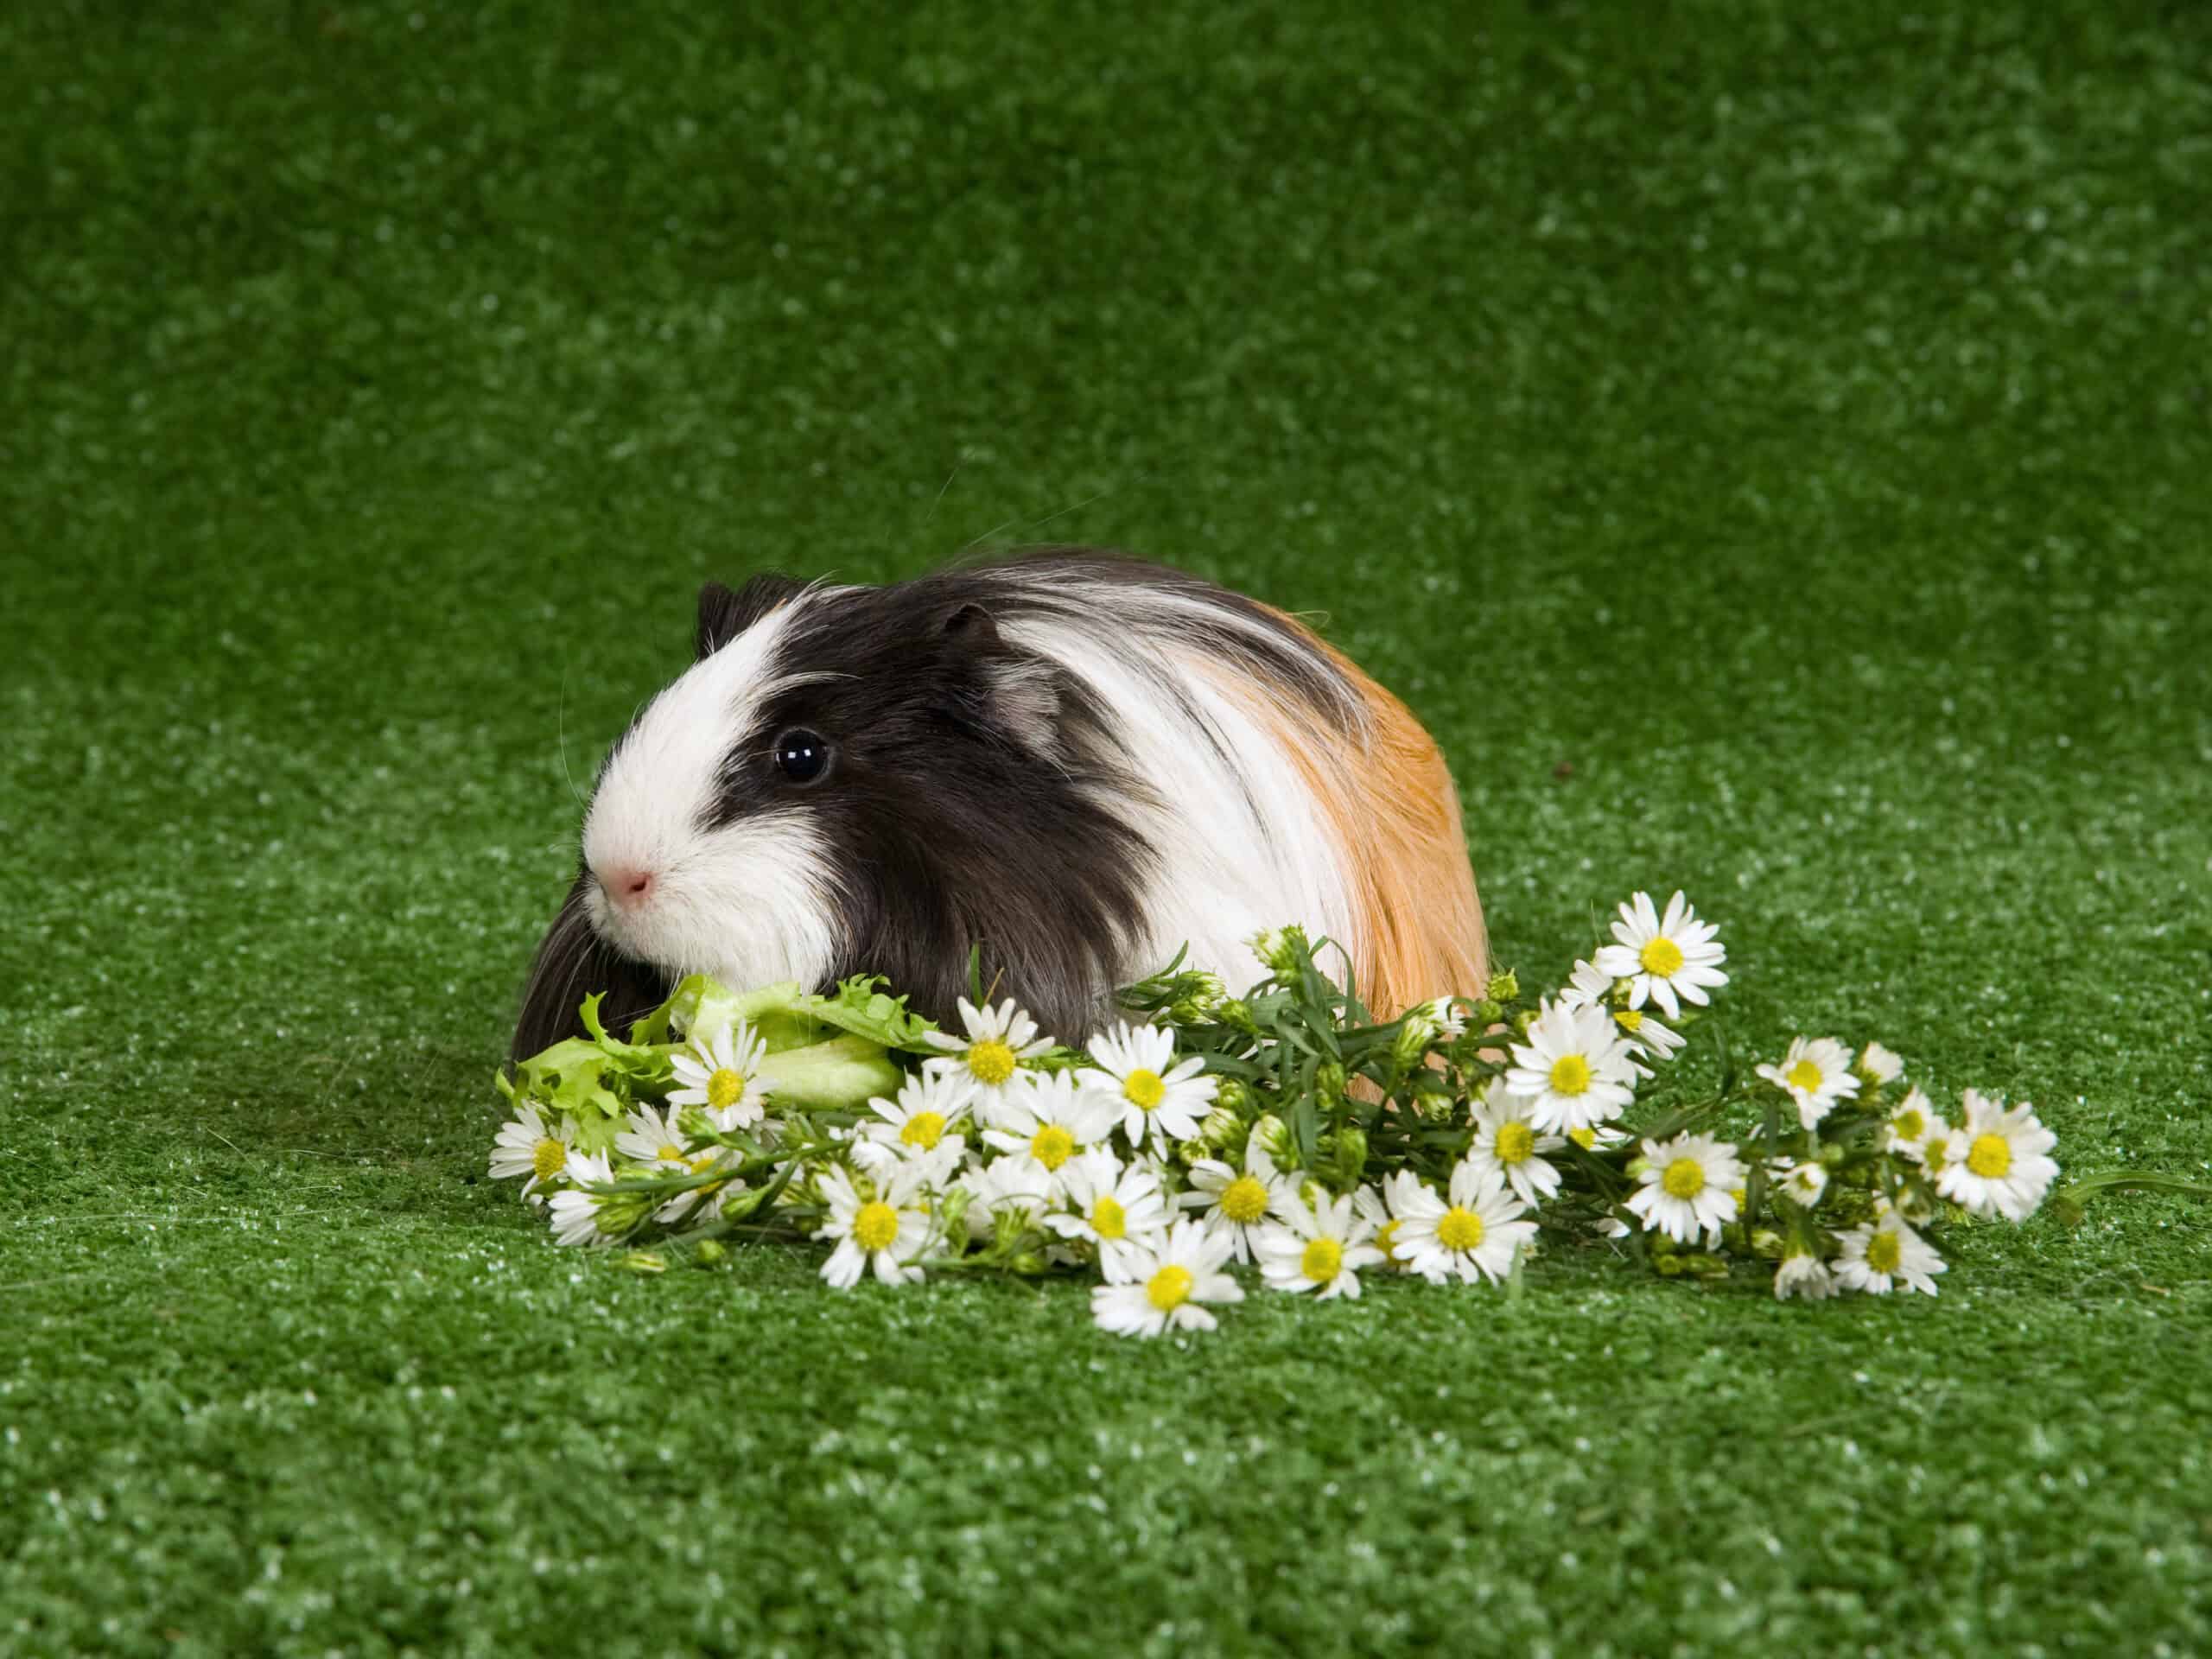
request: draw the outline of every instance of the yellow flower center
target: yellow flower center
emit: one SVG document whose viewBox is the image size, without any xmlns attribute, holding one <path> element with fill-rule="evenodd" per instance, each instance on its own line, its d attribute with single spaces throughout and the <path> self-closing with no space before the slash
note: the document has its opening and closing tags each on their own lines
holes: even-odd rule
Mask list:
<svg viewBox="0 0 2212 1659">
<path fill-rule="evenodd" d="M 1102 1239 L 1120 1240 L 1125 1237 L 1128 1230 L 1125 1211 L 1116 1199 L 1109 1194 L 1101 1196 L 1095 1203 L 1090 1219 L 1093 1230 Z"/>
<path fill-rule="evenodd" d="M 1499 1127 L 1495 1140 L 1492 1154 L 1500 1164 L 1516 1166 L 1527 1161 L 1533 1154 L 1535 1141 L 1534 1131 L 1527 1123 L 1511 1120 Z"/>
<path fill-rule="evenodd" d="M 1907 1108 L 1897 1113 L 1891 1120 L 1891 1130 L 1899 1139 L 1908 1141 L 1917 1141 L 1926 1133 L 1927 1124 L 1924 1115 L 1916 1108 Z"/>
<path fill-rule="evenodd" d="M 1157 1108 L 1166 1096 L 1166 1084 L 1159 1074 L 1147 1068 L 1137 1068 L 1128 1074 L 1123 1082 L 1123 1091 L 1126 1097 L 1141 1109 L 1148 1112 Z"/>
<path fill-rule="evenodd" d="M 1645 944 L 1639 955 L 1640 963 L 1648 973 L 1662 978 L 1669 977 L 1681 969 L 1685 959 L 1681 948 L 1671 939 L 1662 937 L 1656 937 Z"/>
<path fill-rule="evenodd" d="M 707 1084 L 707 1098 L 709 1107 L 718 1110 L 726 1109 L 738 1103 L 743 1097 L 746 1088 L 746 1078 L 741 1071 L 728 1067 L 716 1069 L 710 1076 Z"/>
<path fill-rule="evenodd" d="M 1258 1221 L 1266 1214 L 1269 1198 L 1268 1190 L 1260 1180 L 1248 1174 L 1240 1176 L 1228 1184 L 1222 1191 L 1218 1205 L 1222 1213 L 1235 1224 L 1248 1224 Z"/>
<path fill-rule="evenodd" d="M 899 1130 L 899 1140 L 906 1145 L 918 1147 L 925 1151 L 933 1150 L 938 1145 L 945 1127 L 945 1120 L 942 1115 L 932 1111 L 923 1111 L 912 1115 Z"/>
<path fill-rule="evenodd" d="M 1399 1218 L 1392 1218 L 1380 1228 L 1375 1236 L 1375 1243 L 1394 1268 L 1404 1266 L 1394 1255 L 1395 1241 L 1402 1224 Z"/>
<path fill-rule="evenodd" d="M 680 1148 L 671 1144 L 664 1144 L 658 1150 L 656 1155 L 657 1160 L 662 1161 L 681 1161 L 685 1156 Z"/>
<path fill-rule="evenodd" d="M 1471 1251 L 1479 1247 L 1484 1236 L 1484 1223 L 1480 1216 L 1463 1207 L 1452 1206 L 1436 1223 L 1435 1236 L 1441 1245 L 1452 1251 Z"/>
<path fill-rule="evenodd" d="M 1581 1096 L 1590 1088 L 1593 1074 L 1586 1058 L 1580 1054 L 1568 1054 L 1558 1058 L 1549 1071 L 1549 1085 L 1554 1093 L 1571 1097 Z"/>
<path fill-rule="evenodd" d="M 865 1204 L 856 1213 L 851 1228 L 851 1236 L 865 1251 L 876 1252 L 890 1248 L 899 1230 L 898 1214 L 892 1206 L 879 1200 Z"/>
<path fill-rule="evenodd" d="M 532 1165 L 535 1178 L 542 1179 L 549 1179 L 563 1171 L 567 1160 L 567 1146 L 558 1140 L 548 1138 L 537 1141 L 533 1152 Z"/>
<path fill-rule="evenodd" d="M 708 1153 L 696 1155 L 689 1160 L 687 1166 L 693 1174 L 703 1173 L 715 1166 L 717 1154 Z M 711 1197 L 720 1192 L 727 1183 L 718 1182 L 692 1191 L 692 1197 Z M 668 1156 L 668 1149 L 664 1148 L 662 1156 Z"/>
<path fill-rule="evenodd" d="M 1169 1264 L 1160 1268 L 1148 1280 L 1146 1288 L 1147 1300 L 1153 1307 L 1164 1313 L 1173 1311 L 1188 1299 L 1193 1284 L 1192 1275 L 1186 1268 Z"/>
<path fill-rule="evenodd" d="M 1307 1243 L 1301 1255 L 1300 1269 L 1305 1277 L 1314 1282 L 1325 1284 L 1336 1278 L 1341 1270 L 1343 1253 L 1339 1242 L 1325 1236 L 1315 1238 Z"/>
<path fill-rule="evenodd" d="M 2006 1174 L 2013 1160 L 2012 1151 L 2006 1138 L 1995 1134 L 1985 1134 L 1974 1138 L 1966 1161 L 1970 1172 L 1985 1179 L 1999 1179 Z"/>
<path fill-rule="evenodd" d="M 1016 1069 L 1016 1058 L 1011 1047 L 1002 1040 L 991 1037 L 976 1042 L 966 1052 L 966 1063 L 972 1075 L 983 1084 L 994 1086 L 1006 1082 Z"/>
<path fill-rule="evenodd" d="M 1818 1092 L 1825 1080 L 1825 1075 L 1819 1065 L 1808 1058 L 1801 1058 L 1791 1066 L 1784 1075 L 1789 1087 L 1810 1094 Z"/>
<path fill-rule="evenodd" d="M 1867 1243 L 1865 1258 L 1868 1267 L 1874 1271 L 1886 1274 L 1894 1273 L 1900 1264 L 1902 1253 L 1901 1239 L 1894 1231 L 1885 1230 L 1873 1232 Z"/>
<path fill-rule="evenodd" d="M 1071 1133 L 1059 1126 L 1048 1124 L 1039 1128 L 1033 1138 L 1030 1147 L 1032 1156 L 1048 1171 L 1057 1171 L 1073 1154 L 1075 1144 Z"/>
<path fill-rule="evenodd" d="M 1586 1127 L 1571 1129 L 1567 1133 L 1567 1138 L 1586 1151 L 1593 1150 L 1596 1141 L 1596 1135 L 1594 1128 Z"/>
<path fill-rule="evenodd" d="M 1681 1199 L 1692 1198 L 1702 1192 L 1707 1185 L 1706 1174 L 1700 1161 L 1688 1157 L 1680 1157 L 1669 1163 L 1663 1173 L 1661 1185 L 1668 1194 Z"/>
<path fill-rule="evenodd" d="M 1632 1033 L 1639 1032 L 1643 1017 L 1640 1010 L 1628 1009 L 1617 1011 L 1613 1016 L 1618 1025 L 1624 1031 Z"/>
</svg>

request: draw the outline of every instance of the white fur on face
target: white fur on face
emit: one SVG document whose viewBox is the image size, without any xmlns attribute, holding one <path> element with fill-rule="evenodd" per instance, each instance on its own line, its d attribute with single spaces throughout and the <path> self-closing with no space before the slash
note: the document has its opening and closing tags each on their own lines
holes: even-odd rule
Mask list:
<svg viewBox="0 0 2212 1659">
<path fill-rule="evenodd" d="M 811 594 L 786 604 L 684 673 L 656 697 L 611 756 L 583 823 L 584 861 L 595 870 L 623 867 L 652 872 L 655 886 L 644 904 L 631 912 L 614 907 L 596 883 L 588 884 L 584 907 L 595 931 L 625 953 L 675 974 L 707 973 L 735 988 L 795 979 L 811 988 L 831 971 L 842 942 L 835 934 L 833 878 L 804 808 L 784 807 L 704 832 L 698 827 L 715 798 L 717 774 L 732 745 L 749 734 L 758 709 L 791 682 L 768 678 L 791 615 Z"/>
</svg>

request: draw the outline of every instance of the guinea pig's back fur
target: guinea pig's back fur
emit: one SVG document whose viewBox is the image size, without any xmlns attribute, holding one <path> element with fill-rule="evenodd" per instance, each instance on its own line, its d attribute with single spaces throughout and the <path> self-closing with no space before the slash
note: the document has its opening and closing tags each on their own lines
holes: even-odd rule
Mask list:
<svg viewBox="0 0 2212 1659">
<path fill-rule="evenodd" d="M 604 766 L 585 823 L 583 868 L 535 964 L 515 1049 L 524 1054 L 573 1030 L 575 997 L 614 977 L 607 1018 L 631 1017 L 684 972 L 707 972 L 739 985 L 881 971 L 940 1020 L 964 987 L 969 945 L 981 946 L 986 976 L 1073 1042 L 1109 1015 L 1114 988 L 1161 967 L 1179 948 L 1241 990 L 1263 971 L 1247 943 L 1258 929 L 1294 921 L 1344 945 L 1370 1007 L 1387 1014 L 1429 996 L 1482 989 L 1486 945 L 1455 791 L 1438 748 L 1403 705 L 1295 619 L 1189 575 L 1095 550 L 1049 549 L 875 589 L 758 578 L 738 594 L 711 585 L 702 596 L 696 664 L 639 715 Z M 837 757 L 817 788 L 788 788 L 766 759 L 791 728 L 817 732 Z M 649 867 L 664 876 L 635 914 L 612 905 L 595 871 Z"/>
</svg>

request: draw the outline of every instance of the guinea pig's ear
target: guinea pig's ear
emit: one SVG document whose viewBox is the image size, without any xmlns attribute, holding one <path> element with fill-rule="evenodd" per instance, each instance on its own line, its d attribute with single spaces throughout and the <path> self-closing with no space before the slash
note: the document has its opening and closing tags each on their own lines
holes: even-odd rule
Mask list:
<svg viewBox="0 0 2212 1659">
<path fill-rule="evenodd" d="M 804 590 L 805 583 L 780 573 L 762 573 L 749 579 L 741 588 L 734 591 L 718 582 L 708 582 L 700 590 L 695 644 L 695 659 L 704 659 Z"/>
<path fill-rule="evenodd" d="M 948 614 L 941 626 L 941 633 L 972 650 L 984 649 L 996 645 L 999 638 L 995 622 L 988 611 L 980 604 L 970 602 L 961 605 Z"/>
<path fill-rule="evenodd" d="M 1061 701 L 1053 669 L 1042 659 L 1020 655 L 1003 645 L 993 615 L 982 605 L 971 602 L 957 606 L 940 624 L 940 633 L 980 664 L 984 705 L 989 722 L 1028 750 L 1050 758 L 1060 747 Z"/>
<path fill-rule="evenodd" d="M 987 701 L 991 720 L 1026 748 L 1048 758 L 1056 755 L 1061 746 L 1061 703 L 1052 669 L 1042 661 L 1015 659 L 991 664 L 984 671 Z"/>
</svg>

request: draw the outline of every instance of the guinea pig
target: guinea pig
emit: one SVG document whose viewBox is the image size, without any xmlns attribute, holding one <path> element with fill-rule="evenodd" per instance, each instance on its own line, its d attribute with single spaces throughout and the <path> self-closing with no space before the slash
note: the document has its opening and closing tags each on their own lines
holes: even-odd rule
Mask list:
<svg viewBox="0 0 2212 1659">
<path fill-rule="evenodd" d="M 609 1030 L 654 1007 L 685 974 L 704 972 L 737 989 L 794 979 L 817 989 L 857 973 L 883 974 L 918 1012 L 947 1021 L 968 988 L 971 945 L 994 995 L 1013 997 L 1062 1040 L 1077 1044 L 1111 1016 L 1116 988 L 1163 968 L 1179 949 L 1240 992 L 1266 974 L 1248 941 L 1262 929 L 1294 922 L 1341 945 L 1363 998 L 1378 1015 L 1485 984 L 1486 942 L 1457 794 L 1437 745 L 1402 704 L 1295 618 L 1192 575 L 1105 550 L 1055 547 L 882 587 L 809 584 L 773 574 L 700 593 L 693 664 L 645 707 L 607 756 L 583 821 L 579 873 L 534 962 L 514 1039 L 518 1058 L 577 1032 L 579 999 L 601 990 Z"/>
</svg>

